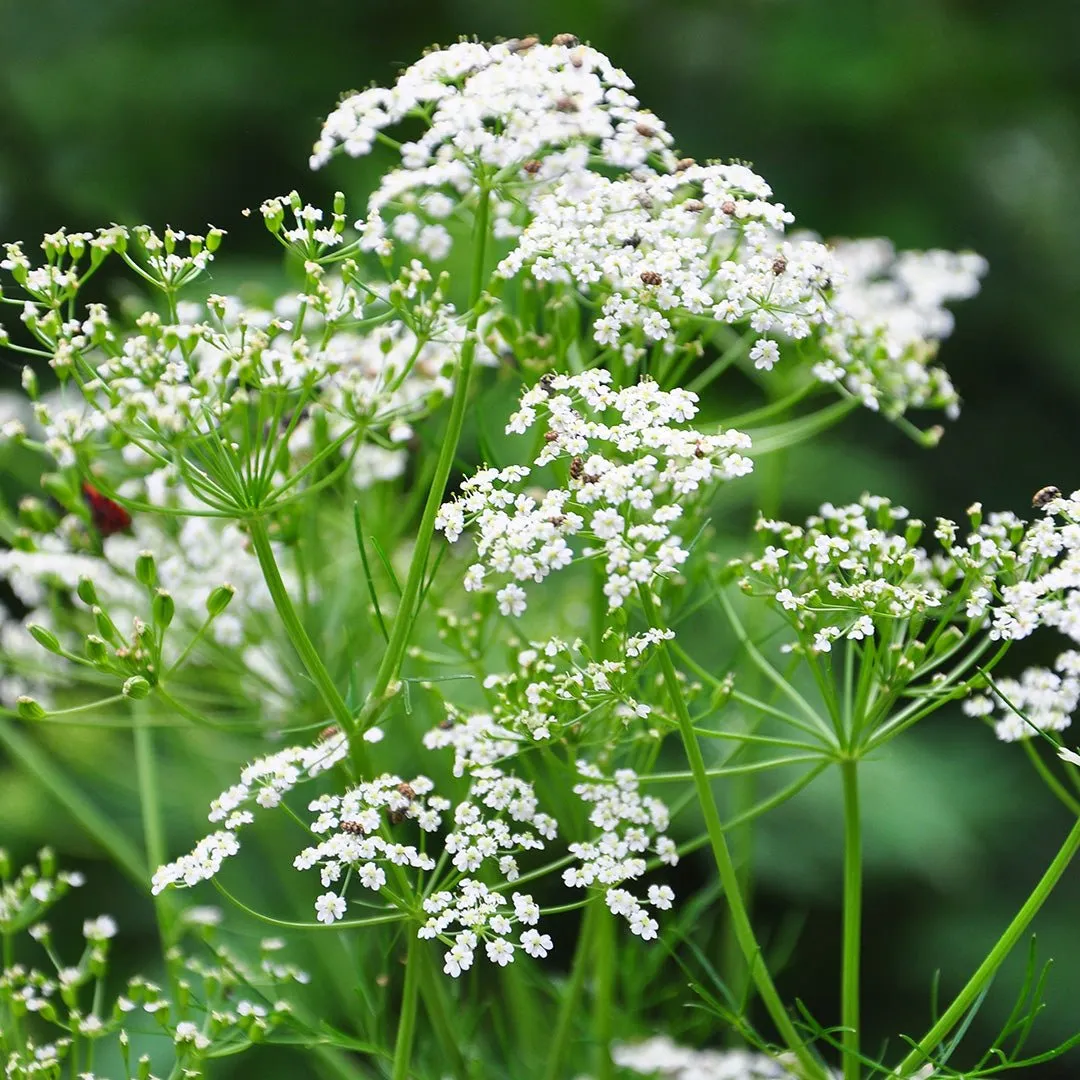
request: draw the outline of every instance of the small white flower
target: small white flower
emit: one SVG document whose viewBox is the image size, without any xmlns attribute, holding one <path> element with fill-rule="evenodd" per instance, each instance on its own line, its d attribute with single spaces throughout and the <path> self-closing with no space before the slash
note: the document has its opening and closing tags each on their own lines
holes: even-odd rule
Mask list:
<svg viewBox="0 0 1080 1080">
<path fill-rule="evenodd" d="M 329 925 L 343 917 L 346 909 L 346 902 L 344 898 L 332 892 L 327 892 L 318 897 L 315 904 L 318 921 Z"/>
<path fill-rule="evenodd" d="M 118 929 L 115 920 L 106 914 L 91 920 L 86 920 L 83 925 L 83 935 L 87 940 L 99 942 L 107 940 L 115 936 Z"/>
<path fill-rule="evenodd" d="M 552 939 L 549 935 L 539 933 L 534 927 L 522 933 L 519 939 L 520 945 L 529 956 L 536 958 L 545 958 L 553 947 Z"/>
</svg>

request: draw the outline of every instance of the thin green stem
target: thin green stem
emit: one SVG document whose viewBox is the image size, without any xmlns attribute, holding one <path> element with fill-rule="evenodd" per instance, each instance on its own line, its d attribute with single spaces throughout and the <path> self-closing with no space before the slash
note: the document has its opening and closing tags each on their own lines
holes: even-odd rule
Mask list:
<svg viewBox="0 0 1080 1080">
<path fill-rule="evenodd" d="M 752 774 L 788 765 L 822 761 L 821 754 L 803 754 L 760 761 L 738 766 L 724 766 L 707 769 L 706 774 L 711 779 L 722 777 L 732 777 Z M 684 781 L 692 779 L 692 773 L 685 771 L 643 774 L 639 778 L 641 783 Z M 738 804 L 742 807 L 749 804 Z"/>
<path fill-rule="evenodd" d="M 664 682 L 678 719 L 681 736 L 693 775 L 695 788 L 736 937 L 758 992 L 782 1039 L 795 1056 L 805 1077 L 821 1080 L 826 1074 L 800 1037 L 780 998 L 764 960 L 740 893 L 738 875 L 727 844 L 701 750 L 697 740 L 678 676 L 665 642 L 661 641 L 657 646 Z M 639 594 L 649 627 L 660 627 L 656 606 L 647 588 L 639 586 Z"/>
<path fill-rule="evenodd" d="M 152 872 L 167 861 L 167 847 L 164 829 L 164 818 L 161 801 L 161 785 L 158 774 L 153 728 L 146 720 L 144 707 L 136 706 L 133 733 L 135 766 L 146 861 Z M 154 899 L 155 913 L 164 956 L 173 943 L 173 915 L 171 898 L 159 893 Z"/>
<path fill-rule="evenodd" d="M 802 695 L 768 661 L 753 642 L 735 613 L 733 606 L 722 588 L 714 584 L 713 589 L 714 594 L 720 602 L 739 642 L 757 668 L 806 715 L 823 741 L 830 745 L 837 746 L 834 733 L 830 727 Z"/>
<path fill-rule="evenodd" d="M 584 986 L 588 955 L 593 937 L 593 927 L 598 914 L 595 902 L 587 908 L 583 918 L 571 965 L 569 980 L 563 990 L 556 1025 L 551 1040 L 547 1066 L 543 1075 L 544 1080 L 558 1080 L 565 1075 L 562 1064 L 567 1055 L 573 1023 Z"/>
<path fill-rule="evenodd" d="M 421 980 L 420 990 L 426 1011 L 440 1045 L 443 1059 L 441 1063 L 443 1070 L 459 1080 L 465 1080 L 468 1075 L 467 1065 L 460 1044 L 460 1036 L 456 1035 L 448 1011 L 446 1000 L 447 991 L 446 987 L 447 981 L 432 961 L 430 951 L 422 953 L 418 950 L 417 956 L 425 961 L 430 974 Z"/>
<path fill-rule="evenodd" d="M 473 261 L 469 300 L 469 313 L 455 378 L 449 419 L 424 508 L 408 573 L 387 646 L 379 666 L 369 698 L 361 717 L 361 728 L 369 727 L 388 701 L 388 692 L 398 675 L 405 655 L 434 533 L 435 519 L 441 506 L 463 427 L 477 342 L 476 332 L 480 313 L 480 300 L 483 289 L 488 236 L 489 194 L 487 187 L 481 183 L 473 233 Z"/>
<path fill-rule="evenodd" d="M 841 1015 L 842 1019 L 843 1080 L 859 1080 L 860 1072 L 860 971 L 862 892 L 862 845 L 858 780 L 858 759 L 845 759 L 840 766 L 843 786 L 844 806 L 843 934 L 842 941 Z"/>
<path fill-rule="evenodd" d="M 262 572 L 276 609 L 290 640 L 334 719 L 350 739 L 351 757 L 362 775 L 369 771 L 366 751 L 349 708 L 337 688 L 332 677 L 298 616 L 281 576 L 273 551 L 266 522 L 261 518 L 252 518 L 249 523 L 250 534 Z"/>
<path fill-rule="evenodd" d="M 1056 885 L 1080 847 L 1080 820 L 1076 821 L 1048 868 L 1017 914 L 971 977 L 939 1019 L 903 1060 L 895 1071 L 896 1077 L 909 1077 L 929 1059 L 938 1045 L 961 1020 L 1010 951 L 1016 944 Z"/>
<path fill-rule="evenodd" d="M 1074 816 L 1080 817 L 1080 803 L 1062 784 L 1043 760 L 1033 739 L 1029 738 L 1020 740 L 1030 761 L 1054 795 L 1067 807 Z"/>
<path fill-rule="evenodd" d="M 414 934 L 410 934 L 405 966 L 405 979 L 399 1013 L 392 1072 L 392 1080 L 408 1080 L 416 1022 L 420 980 L 419 968 L 421 959 L 419 952 L 419 941 Z"/>
<path fill-rule="evenodd" d="M 613 1032 L 616 954 L 615 916 L 604 906 L 598 905 L 596 910 L 595 957 L 595 986 L 592 1012 L 594 1048 L 597 1080 L 614 1080 L 615 1069 L 610 1050 Z"/>
<path fill-rule="evenodd" d="M 62 772 L 33 740 L 22 734 L 14 724 L 0 718 L 0 743 L 69 813 L 74 821 L 100 845 L 126 874 L 141 888 L 145 888 L 149 880 L 149 871 L 136 847 Z"/>
</svg>

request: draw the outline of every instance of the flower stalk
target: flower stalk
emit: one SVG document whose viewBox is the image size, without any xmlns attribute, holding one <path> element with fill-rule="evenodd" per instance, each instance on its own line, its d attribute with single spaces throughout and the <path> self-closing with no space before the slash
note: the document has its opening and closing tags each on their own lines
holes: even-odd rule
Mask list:
<svg viewBox="0 0 1080 1080">
<path fill-rule="evenodd" d="M 778 993 L 766 965 L 739 890 L 739 879 L 727 844 L 702 753 L 693 726 L 679 679 L 666 644 L 661 642 L 658 650 L 663 678 L 672 706 L 676 713 L 683 745 L 689 761 L 698 802 L 706 824 L 710 845 L 736 937 L 757 990 L 784 1043 L 795 1056 L 806 1080 L 824 1080 L 826 1074 L 800 1037 Z M 653 627 L 662 625 L 656 606 L 648 589 L 641 587 L 639 593 L 647 623 Z"/>
<path fill-rule="evenodd" d="M 426 571 L 436 520 L 444 495 L 463 427 L 477 345 L 476 335 L 483 289 L 489 229 L 490 193 L 482 183 L 478 190 L 473 232 L 473 255 L 465 335 L 456 371 L 449 418 L 416 537 L 416 542 L 387 645 L 359 721 L 361 731 L 372 725 L 389 700 L 388 694 L 400 671 L 416 612 L 416 606 Z"/>
<path fill-rule="evenodd" d="M 917 1042 L 895 1070 L 896 1077 L 909 1078 L 927 1062 L 932 1060 L 935 1049 L 959 1023 L 1022 936 L 1063 875 L 1080 848 L 1080 818 L 1074 824 L 1044 874 L 1020 909 L 979 966 L 930 1030 Z"/>
<path fill-rule="evenodd" d="M 844 824 L 843 897 L 842 903 L 843 921 L 842 945 L 841 1012 L 844 1080 L 858 1080 L 861 1073 L 860 1044 L 860 965 L 862 914 L 862 889 L 863 879 L 861 826 L 858 781 L 858 760 L 849 758 L 841 761 L 840 768 L 843 790 Z"/>
</svg>

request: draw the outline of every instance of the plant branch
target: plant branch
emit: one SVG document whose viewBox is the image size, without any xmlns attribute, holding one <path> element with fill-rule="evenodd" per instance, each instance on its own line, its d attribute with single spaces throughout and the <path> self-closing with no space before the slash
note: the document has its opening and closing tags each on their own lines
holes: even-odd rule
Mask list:
<svg viewBox="0 0 1080 1080">
<path fill-rule="evenodd" d="M 758 992 L 783 1041 L 796 1057 L 805 1077 L 823 1080 L 826 1074 L 800 1037 L 780 998 L 763 958 L 740 893 L 738 875 L 727 844 L 701 750 L 696 738 L 676 670 L 665 642 L 661 640 L 657 647 L 665 685 L 677 716 L 684 746 L 693 775 L 695 788 L 708 833 L 711 846 L 736 937 Z M 648 625 L 660 627 L 655 603 L 647 588 L 639 585 L 639 593 Z"/>
<path fill-rule="evenodd" d="M 862 892 L 862 846 L 858 780 L 858 759 L 845 759 L 840 765 L 843 787 L 844 817 L 843 922 L 841 1000 L 843 1063 L 843 1080 L 860 1080 L 860 971 Z"/>
<path fill-rule="evenodd" d="M 1076 821 L 1047 870 L 1017 914 L 971 977 L 939 1019 L 903 1060 L 895 1071 L 896 1077 L 908 1077 L 930 1059 L 936 1047 L 962 1019 L 1011 950 L 1019 940 L 1067 868 L 1080 846 L 1080 820 Z"/>
<path fill-rule="evenodd" d="M 400 670 L 416 610 L 417 601 L 423 582 L 437 514 L 441 505 L 463 427 L 477 342 L 476 331 L 480 314 L 480 300 L 483 288 L 488 232 L 489 190 L 481 184 L 473 234 L 474 253 L 469 300 L 469 313 L 454 382 L 454 388 L 449 419 L 425 505 L 408 573 L 391 631 L 390 638 L 376 674 L 374 684 L 360 718 L 361 731 L 370 726 L 387 703 L 389 691 Z"/>
</svg>

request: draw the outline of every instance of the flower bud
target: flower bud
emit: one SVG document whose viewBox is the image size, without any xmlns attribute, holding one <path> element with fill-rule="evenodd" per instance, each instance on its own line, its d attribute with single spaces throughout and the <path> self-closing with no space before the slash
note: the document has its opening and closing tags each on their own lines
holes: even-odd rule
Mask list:
<svg viewBox="0 0 1080 1080">
<path fill-rule="evenodd" d="M 88 576 L 81 576 L 77 584 L 76 593 L 79 599 L 89 607 L 94 607 L 99 605 L 99 601 L 93 581 Z"/>
<path fill-rule="evenodd" d="M 209 595 L 206 602 L 207 611 L 211 618 L 215 617 L 224 611 L 232 600 L 236 591 L 233 585 L 227 583 L 214 589 Z"/>
<path fill-rule="evenodd" d="M 0 880 L 6 880 L 11 877 L 12 870 L 12 866 L 9 853 L 6 848 L 0 848 Z"/>
<path fill-rule="evenodd" d="M 114 645 L 119 638 L 119 634 L 115 625 L 107 613 L 99 606 L 95 605 L 92 609 L 92 612 L 99 635 L 107 642 Z"/>
<path fill-rule="evenodd" d="M 84 644 L 84 652 L 88 660 L 97 667 L 105 666 L 108 661 L 108 649 L 105 641 L 99 635 L 87 635 Z"/>
<path fill-rule="evenodd" d="M 154 554 L 149 550 L 139 552 L 135 565 L 135 575 L 139 583 L 149 588 L 155 586 L 157 579 L 157 574 Z"/>
<path fill-rule="evenodd" d="M 155 645 L 155 631 L 153 627 L 137 618 L 134 621 L 134 633 L 137 645 L 148 652 L 152 652 Z"/>
<path fill-rule="evenodd" d="M 906 545 L 910 548 L 915 547 L 918 543 L 921 537 L 924 527 L 924 522 L 918 519 L 910 519 L 907 523 L 905 529 L 904 537 Z"/>
<path fill-rule="evenodd" d="M 56 524 L 56 518 L 41 500 L 29 495 L 20 500 L 18 509 L 20 522 L 28 528 L 40 533 L 51 532 Z"/>
<path fill-rule="evenodd" d="M 76 490 L 63 475 L 56 473 L 44 473 L 41 478 L 40 485 L 42 489 L 64 507 L 69 510 L 77 506 L 81 506 L 81 500 Z"/>
<path fill-rule="evenodd" d="M 47 1002 L 36 1009 L 35 1015 L 41 1018 L 42 1021 L 51 1024 L 60 1024 L 61 1022 L 54 1005 L 50 1002 Z M 40 998 L 35 1000 L 40 1002 Z"/>
<path fill-rule="evenodd" d="M 140 700 L 145 698 L 149 695 L 151 688 L 150 684 L 143 676 L 132 676 L 125 681 L 122 687 L 122 692 L 124 696 L 134 700 Z"/>
<path fill-rule="evenodd" d="M 62 647 L 56 635 L 40 624 L 28 624 L 27 629 L 30 634 L 38 644 L 51 653 L 59 655 L 63 652 Z"/>
<path fill-rule="evenodd" d="M 96 979 L 100 979 L 106 975 L 108 970 L 107 957 L 107 949 L 103 947 L 99 946 L 89 950 L 89 956 L 87 965 L 87 969 L 91 975 Z"/>
<path fill-rule="evenodd" d="M 206 238 L 206 250 L 212 254 L 218 249 L 225 234 L 225 231 L 219 228 L 211 227 L 208 231 Z"/>
<path fill-rule="evenodd" d="M 152 615 L 155 625 L 166 629 L 171 623 L 175 613 L 175 603 L 170 593 L 163 589 L 158 589 L 152 601 Z"/>
<path fill-rule="evenodd" d="M 36 372 L 31 367 L 27 366 L 22 369 L 22 388 L 31 401 L 37 401 L 39 396 L 39 385 Z"/>
<path fill-rule="evenodd" d="M 953 625 L 947 627 L 939 636 L 933 644 L 931 652 L 933 656 L 939 656 L 944 653 L 953 648 L 963 640 L 964 634 L 960 627 Z"/>
<path fill-rule="evenodd" d="M 45 846 L 39 850 L 37 854 L 41 875 L 44 878 L 52 878 L 56 876 L 57 870 L 57 865 L 55 851 L 50 846 Z"/>
<path fill-rule="evenodd" d="M 17 713 L 20 718 L 30 721 L 38 721 L 45 718 L 46 712 L 44 708 L 33 698 L 26 695 L 18 696 L 17 703 Z"/>
</svg>

